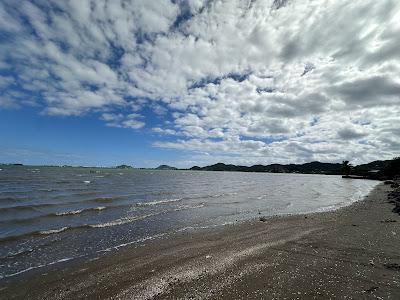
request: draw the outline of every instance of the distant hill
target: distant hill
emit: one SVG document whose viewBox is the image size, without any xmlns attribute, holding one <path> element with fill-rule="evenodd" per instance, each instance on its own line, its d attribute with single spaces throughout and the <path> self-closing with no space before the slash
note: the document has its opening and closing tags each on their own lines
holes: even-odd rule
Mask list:
<svg viewBox="0 0 400 300">
<path fill-rule="evenodd" d="M 160 165 L 160 166 L 155 169 L 157 170 L 177 170 L 177 168 L 166 165 Z"/>
<path fill-rule="evenodd" d="M 298 164 L 280 164 L 258 165 L 249 166 L 251 167 L 229 164 L 219 163 L 212 165 L 203 167 L 195 166 L 189 169 L 191 170 L 200 171 L 228 171 L 251 172 L 285 173 L 317 174 L 338 175 L 342 175 L 342 164 L 338 163 L 326 163 L 315 161 L 310 163 Z M 376 161 L 369 163 L 356 166 L 352 169 L 352 174 L 357 175 L 362 175 L 364 176 L 369 175 L 373 172 L 381 171 L 387 166 L 390 161 Z"/>
<path fill-rule="evenodd" d="M 120 165 L 115 167 L 118 169 L 131 169 L 134 167 L 127 165 Z"/>
</svg>

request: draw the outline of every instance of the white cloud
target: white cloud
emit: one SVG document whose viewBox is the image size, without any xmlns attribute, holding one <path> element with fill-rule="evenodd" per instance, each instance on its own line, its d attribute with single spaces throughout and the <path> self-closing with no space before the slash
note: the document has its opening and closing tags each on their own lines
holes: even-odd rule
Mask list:
<svg viewBox="0 0 400 300">
<path fill-rule="evenodd" d="M 156 127 L 152 128 L 153 132 L 164 135 L 175 135 L 178 133 L 175 130 L 171 129 L 164 129 L 159 127 Z"/>
<path fill-rule="evenodd" d="M 13 73 L 0 77 L 0 86 L 5 92 L 0 101 L 0 106 L 20 106 L 35 103 L 42 106 L 45 113 L 57 115 L 82 115 L 90 111 L 99 113 L 108 126 L 139 129 L 145 126 L 142 109 L 146 106 L 160 118 L 165 118 L 165 126 L 156 126 L 151 130 L 160 136 L 169 135 L 177 139 L 155 142 L 157 147 L 194 151 L 198 160 L 223 159 L 227 162 L 254 163 L 318 160 L 340 160 L 344 157 L 361 161 L 388 158 L 397 154 L 400 141 L 400 56 L 397 48 L 400 43 L 400 2 L 393 0 L 380 1 L 366 0 L 345 1 L 329 0 L 208 1 L 202 0 L 178 1 L 147 1 L 143 0 L 121 1 L 7 1 L 0 3 L 0 30 L 6 41 L 0 50 L 0 70 L 13 66 Z M 216 154 L 200 158 L 203 152 Z"/>
<path fill-rule="evenodd" d="M 133 113 L 126 115 L 119 113 L 120 114 L 108 113 L 104 113 L 101 115 L 101 119 L 105 121 L 107 125 L 107 126 L 114 127 L 124 128 L 139 129 L 145 126 L 144 122 L 137 119 L 141 119 L 143 117 L 139 114 L 135 113 Z"/>
</svg>

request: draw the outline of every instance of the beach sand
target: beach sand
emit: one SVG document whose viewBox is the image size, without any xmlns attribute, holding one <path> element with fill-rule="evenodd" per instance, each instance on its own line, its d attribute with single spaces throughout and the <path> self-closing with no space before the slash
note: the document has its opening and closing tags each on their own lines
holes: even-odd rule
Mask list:
<svg viewBox="0 0 400 300">
<path fill-rule="evenodd" d="M 54 265 L 50 270 L 41 270 L 5 280 L 0 285 L 0 298 L 5 299 L 177 299 L 392 299 L 400 299 L 400 216 L 392 212 L 393 204 L 388 203 L 387 195 L 391 187 L 380 183 L 365 200 L 333 212 L 270 218 L 264 222 L 256 221 L 193 232 L 188 229 L 165 239 L 148 240 L 143 246 L 128 246 L 102 256 L 96 260 Z"/>
</svg>

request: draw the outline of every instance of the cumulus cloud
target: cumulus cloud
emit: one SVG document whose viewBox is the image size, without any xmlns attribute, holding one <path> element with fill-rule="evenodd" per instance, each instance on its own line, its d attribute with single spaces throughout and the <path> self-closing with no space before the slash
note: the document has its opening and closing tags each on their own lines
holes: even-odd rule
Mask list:
<svg viewBox="0 0 400 300">
<path fill-rule="evenodd" d="M 143 118 L 144 117 L 136 113 L 133 113 L 126 115 L 119 113 L 120 114 L 108 113 L 104 113 L 101 115 L 101 119 L 106 122 L 106 125 L 112 127 L 126 128 L 139 129 L 145 126 L 144 122 L 139 119 Z"/>
<path fill-rule="evenodd" d="M 231 0 L 150 1 L 142 0 L 120 1 L 97 0 L 43 1 L 4 1 L 0 2 L 0 34 L 2 41 L 0 52 L 0 106 L 14 107 L 37 104 L 48 115 L 83 115 L 93 111 L 109 126 L 140 130 L 147 125 L 142 110 L 151 110 L 163 121 L 151 130 L 159 139 L 153 146 L 190 151 L 199 161 L 210 162 L 217 159 L 240 163 L 297 162 L 311 160 L 339 161 L 345 158 L 358 162 L 388 158 L 397 154 L 400 141 L 400 56 L 397 48 L 400 43 L 400 3 L 395 0 L 378 1 L 294 0 Z M 163 136 L 175 137 L 165 142 Z"/>
</svg>

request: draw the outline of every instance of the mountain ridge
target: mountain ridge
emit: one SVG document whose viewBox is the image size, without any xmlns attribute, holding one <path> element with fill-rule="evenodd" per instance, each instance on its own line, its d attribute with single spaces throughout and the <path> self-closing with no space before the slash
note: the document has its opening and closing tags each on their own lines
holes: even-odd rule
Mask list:
<svg viewBox="0 0 400 300">
<path fill-rule="evenodd" d="M 191 167 L 190 170 L 199 171 L 228 171 L 251 172 L 274 173 L 289 173 L 312 174 L 341 175 L 342 173 L 342 163 L 328 163 L 316 161 L 311 162 L 300 164 L 274 164 L 264 165 L 260 164 L 249 166 L 245 166 L 229 164 L 219 163 L 202 167 L 196 166 Z M 373 177 L 371 174 L 381 172 L 392 160 L 378 160 L 366 164 L 362 164 L 352 167 L 352 174 L 357 175 Z"/>
</svg>

